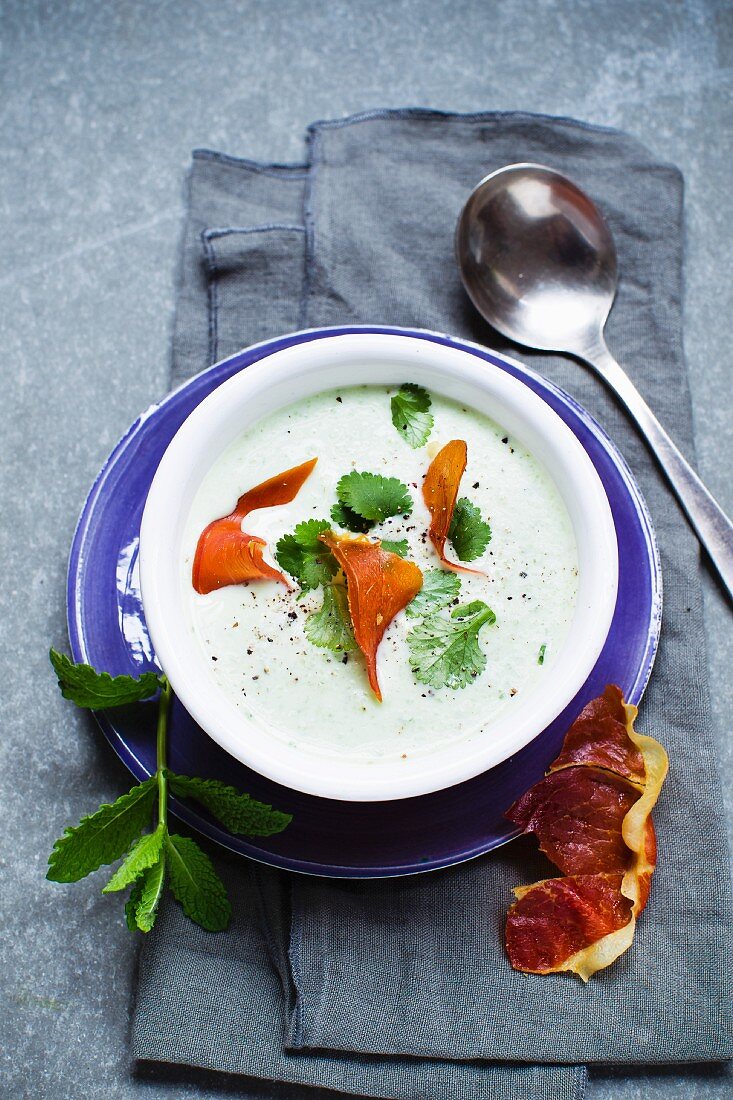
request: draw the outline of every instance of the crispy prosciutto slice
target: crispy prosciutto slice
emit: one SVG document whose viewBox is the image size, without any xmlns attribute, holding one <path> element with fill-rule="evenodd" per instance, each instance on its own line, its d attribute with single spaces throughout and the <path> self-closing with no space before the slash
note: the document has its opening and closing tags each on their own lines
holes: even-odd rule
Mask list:
<svg viewBox="0 0 733 1100">
<path fill-rule="evenodd" d="M 453 518 L 460 482 L 467 465 L 467 446 L 464 440 L 451 440 L 434 457 L 428 469 L 423 485 L 423 498 L 430 515 L 429 536 L 443 564 L 450 570 L 483 575 L 482 571 L 468 568 L 448 559 L 445 554 L 445 546 Z"/>
<path fill-rule="evenodd" d="M 260 537 L 248 534 L 242 530 L 242 522 L 250 512 L 287 503 L 293 500 L 316 465 L 318 459 L 314 459 L 283 472 L 254 487 L 242 495 L 231 513 L 210 523 L 199 537 L 192 569 L 192 580 L 195 591 L 205 594 L 225 586 L 260 579 L 272 579 L 283 583 L 287 587 L 291 587 L 284 574 L 266 562 L 263 555 L 266 542 Z"/>
<path fill-rule="evenodd" d="M 620 777 L 593 767 L 577 767 L 551 773 L 525 793 L 508 811 L 507 816 L 524 831 L 536 834 L 541 849 L 564 875 L 591 874 L 600 870 L 624 873 L 628 864 L 629 851 L 623 840 L 621 829 L 625 816 L 640 796 L 638 791 Z"/>
<path fill-rule="evenodd" d="M 619 957 L 632 943 L 636 919 L 646 905 L 656 858 L 656 839 L 651 814 L 667 772 L 667 756 L 660 743 L 633 730 L 637 709 L 624 703 L 620 689 L 609 685 L 602 696 L 589 703 L 567 733 L 561 751 L 545 777 L 512 805 L 506 815 L 525 832 L 535 832 L 542 850 L 567 878 L 550 879 L 514 890 L 517 899 L 508 912 L 505 947 L 514 968 L 534 973 L 551 973 L 567 970 L 579 974 L 584 980 Z"/>
<path fill-rule="evenodd" d="M 588 703 L 567 733 L 560 753 L 551 766 L 551 772 L 576 765 L 585 764 L 604 768 L 643 786 L 645 781 L 645 765 L 641 750 L 629 734 L 627 709 L 620 689 L 614 685 L 608 685 L 602 695 Z"/>
<path fill-rule="evenodd" d="M 632 904 L 621 892 L 622 875 L 601 873 L 545 880 L 528 887 L 520 887 L 515 890 L 519 900 L 510 909 L 506 932 L 506 947 L 513 968 L 527 972 L 542 974 L 571 970 L 582 975 L 591 968 L 590 973 L 608 964 L 629 946 L 633 937 Z"/>
<path fill-rule="evenodd" d="M 362 536 L 340 535 L 332 531 L 325 531 L 319 537 L 329 548 L 346 576 L 348 604 L 356 642 L 365 657 L 370 686 L 378 700 L 382 700 L 377 674 L 377 650 L 384 634 L 391 621 L 420 591 L 423 581 L 422 572 L 414 563 L 382 548 L 381 543 Z"/>
</svg>

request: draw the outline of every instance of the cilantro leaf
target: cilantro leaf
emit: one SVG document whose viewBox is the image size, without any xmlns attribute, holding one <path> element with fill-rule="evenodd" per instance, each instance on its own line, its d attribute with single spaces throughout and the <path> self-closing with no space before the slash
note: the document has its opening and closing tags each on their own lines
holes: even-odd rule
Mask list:
<svg viewBox="0 0 733 1100">
<path fill-rule="evenodd" d="M 88 664 L 72 662 L 68 657 L 51 648 L 50 659 L 57 676 L 63 697 L 73 701 L 78 706 L 94 710 L 130 704 L 151 697 L 162 685 L 162 678 L 155 672 L 144 672 L 137 678 L 127 675 L 111 677 L 107 672 L 99 673 Z"/>
<path fill-rule="evenodd" d="M 407 617 L 425 617 L 447 606 L 458 597 L 462 583 L 456 573 L 441 569 L 430 569 L 423 574 L 423 585 L 421 589 L 411 602 L 407 606 L 406 611 Z"/>
<path fill-rule="evenodd" d="M 381 545 L 384 550 L 395 554 L 402 558 L 406 557 L 409 551 L 409 545 L 407 539 L 395 540 L 381 539 Z"/>
<path fill-rule="evenodd" d="M 453 689 L 465 688 L 485 669 L 486 657 L 479 644 L 479 634 L 483 626 L 495 622 L 496 617 L 491 609 L 482 601 L 477 600 L 467 604 L 456 607 L 449 618 L 438 613 L 431 615 L 416 626 L 409 634 L 407 639 L 410 652 L 410 665 L 417 680 L 437 690 L 446 687 Z"/>
<path fill-rule="evenodd" d="M 368 472 L 353 471 L 341 477 L 337 485 L 337 500 L 367 521 L 380 522 L 392 516 L 409 514 L 413 506 L 413 502 L 405 485 L 397 479 Z"/>
<path fill-rule="evenodd" d="M 354 533 L 366 533 L 374 526 L 373 521 L 364 519 L 346 505 L 339 501 L 332 506 L 330 514 L 332 519 L 337 525 L 346 529 Z"/>
<path fill-rule="evenodd" d="M 308 616 L 304 628 L 306 636 L 313 645 L 335 651 L 349 652 L 356 648 L 348 606 L 346 590 L 343 585 L 329 584 L 324 589 L 322 607 Z"/>
<path fill-rule="evenodd" d="M 415 449 L 424 446 L 431 433 L 434 422 L 433 416 L 430 412 L 431 398 L 427 391 L 420 386 L 412 383 L 404 383 L 391 400 L 392 423 L 408 444 Z"/>
<path fill-rule="evenodd" d="M 125 910 L 128 928 L 132 931 L 136 929 L 145 932 L 150 931 L 154 924 L 160 900 L 162 896 L 165 882 L 165 851 L 161 850 L 160 855 L 156 863 L 149 867 L 134 884 L 126 904 Z"/>
<path fill-rule="evenodd" d="M 269 836 L 283 831 L 292 820 L 292 815 L 277 810 L 217 780 L 184 776 L 167 772 L 171 791 L 179 797 L 195 799 L 202 805 L 231 832 L 253 836 Z"/>
<path fill-rule="evenodd" d="M 462 561 L 472 561 L 481 556 L 486 549 L 491 538 L 491 529 L 489 524 L 482 519 L 480 509 L 465 497 L 457 501 L 449 530 L 448 536 L 458 557 Z"/>
<path fill-rule="evenodd" d="M 310 519 L 297 524 L 293 533 L 283 536 L 277 543 L 275 553 L 276 559 L 282 568 L 296 578 L 303 590 L 314 589 L 328 583 L 337 570 L 337 565 L 329 550 L 318 538 L 319 534 L 330 529 L 331 525 L 327 520 Z"/>
<path fill-rule="evenodd" d="M 111 863 L 124 856 L 149 821 L 157 789 L 156 777 L 152 777 L 121 796 L 113 804 L 104 804 L 93 814 L 83 818 L 75 828 L 67 828 L 63 836 L 57 840 L 49 858 L 48 880 L 59 882 L 75 882 L 96 870 L 102 865 Z"/>
<path fill-rule="evenodd" d="M 103 889 L 103 893 L 115 892 L 126 888 L 138 879 L 144 872 L 158 861 L 163 844 L 166 830 L 165 825 L 159 825 L 154 832 L 141 837 L 134 845 L 124 861 L 117 870 Z"/>
<path fill-rule="evenodd" d="M 231 916 L 231 908 L 224 885 L 209 858 L 192 838 L 174 834 L 167 834 L 165 843 L 170 885 L 173 892 L 187 916 L 209 931 L 219 931 L 228 927 Z"/>
<path fill-rule="evenodd" d="M 545 659 L 547 644 L 543 643 L 539 648 L 538 657 L 537 661 L 538 665 L 543 665 Z"/>
</svg>

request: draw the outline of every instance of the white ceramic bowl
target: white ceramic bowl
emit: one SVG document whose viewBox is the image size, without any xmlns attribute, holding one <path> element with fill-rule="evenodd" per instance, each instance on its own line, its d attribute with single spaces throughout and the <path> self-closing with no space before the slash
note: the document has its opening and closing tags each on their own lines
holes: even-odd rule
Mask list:
<svg viewBox="0 0 733 1100">
<path fill-rule="evenodd" d="M 466 351 L 411 336 L 366 333 L 327 335 L 270 354 L 224 382 L 193 411 L 170 443 L 153 480 L 141 523 L 140 572 L 145 615 L 155 651 L 179 699 L 198 724 L 231 755 L 282 785 L 322 797 L 355 801 L 390 800 L 420 795 L 465 781 L 505 760 L 539 734 L 573 698 L 593 668 L 607 636 L 616 602 L 618 565 L 615 529 L 605 491 L 585 450 L 563 421 L 521 381 Z M 575 614 L 567 638 L 554 658 L 551 673 L 499 714 L 482 735 L 412 759 L 368 763 L 322 756 L 291 747 L 243 715 L 209 677 L 202 647 L 187 627 L 181 578 L 181 542 L 187 516 L 203 476 L 226 448 L 253 423 L 281 407 L 321 391 L 360 383 L 399 384 L 409 379 L 485 413 L 514 436 L 546 467 L 566 504 L 575 533 L 579 564 L 579 587 Z"/>
</svg>

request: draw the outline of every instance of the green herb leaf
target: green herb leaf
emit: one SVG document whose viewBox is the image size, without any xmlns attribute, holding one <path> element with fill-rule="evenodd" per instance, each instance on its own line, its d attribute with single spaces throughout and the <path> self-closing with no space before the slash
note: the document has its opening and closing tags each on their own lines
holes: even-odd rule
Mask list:
<svg viewBox="0 0 733 1100">
<path fill-rule="evenodd" d="M 337 485 L 338 500 L 363 518 L 377 523 L 396 515 L 408 515 L 412 510 L 413 502 L 405 485 L 397 479 L 368 472 L 353 471 L 340 479 Z"/>
<path fill-rule="evenodd" d="M 96 870 L 102 865 L 111 863 L 124 856 L 149 821 L 157 789 L 156 778 L 152 777 L 121 796 L 113 804 L 104 804 L 93 814 L 82 819 L 77 827 L 67 829 L 62 837 L 57 840 L 49 858 L 48 880 L 59 882 L 75 882 Z"/>
<path fill-rule="evenodd" d="M 138 678 L 127 675 L 113 677 L 105 672 L 100 673 L 87 664 L 76 664 L 63 654 L 51 649 L 50 659 L 57 676 L 62 695 L 82 707 L 95 710 L 125 705 L 149 698 L 162 686 L 162 679 L 156 672 L 145 672 Z"/>
<path fill-rule="evenodd" d="M 408 444 L 415 449 L 424 446 L 430 435 L 434 421 L 430 412 L 431 398 L 426 390 L 414 383 L 404 383 L 391 400 L 392 423 Z"/>
<path fill-rule="evenodd" d="M 538 665 L 543 665 L 547 648 L 547 644 L 543 643 L 539 648 L 538 659 L 537 661 Z"/>
<path fill-rule="evenodd" d="M 409 545 L 407 539 L 395 540 L 381 539 L 381 545 L 384 550 L 395 554 L 402 558 L 406 557 L 409 551 Z"/>
<path fill-rule="evenodd" d="M 448 536 L 460 561 L 472 561 L 481 556 L 486 549 L 491 538 L 491 529 L 489 524 L 482 519 L 480 511 L 468 498 L 460 498 L 456 503 L 450 527 Z"/>
<path fill-rule="evenodd" d="M 210 931 L 219 931 L 228 927 L 231 916 L 231 908 L 224 885 L 209 858 L 192 838 L 170 833 L 166 838 L 166 855 L 171 889 L 187 915 L 202 927 Z"/>
<path fill-rule="evenodd" d="M 131 890 L 125 905 L 125 914 L 128 930 L 134 931 L 138 928 L 136 916 L 137 910 L 141 900 L 143 888 L 143 878 L 134 883 Z"/>
<path fill-rule="evenodd" d="M 328 548 L 318 539 L 318 535 L 331 528 L 331 524 L 325 520 L 309 519 L 298 524 L 293 533 L 283 536 L 276 545 L 275 554 L 277 561 L 284 570 L 296 578 L 303 590 L 314 589 L 328 583 L 337 570 L 337 564 Z"/>
<path fill-rule="evenodd" d="M 407 605 L 406 613 L 409 618 L 425 617 L 438 611 L 442 608 L 448 606 L 460 593 L 461 583 L 460 579 L 456 573 L 440 569 L 430 569 L 423 574 L 423 585 L 421 589 L 411 602 Z"/>
<path fill-rule="evenodd" d="M 439 614 L 433 614 L 417 625 L 410 633 L 407 639 L 410 651 L 410 664 L 417 680 L 437 690 L 446 687 L 453 689 L 465 688 L 485 669 L 486 657 L 479 645 L 479 633 L 483 626 L 494 623 L 496 618 L 493 612 L 483 601 L 478 600 L 455 608 L 449 618 Z"/>
<path fill-rule="evenodd" d="M 163 844 L 166 831 L 165 826 L 159 824 L 155 831 L 140 838 L 134 845 L 124 861 L 116 871 L 103 889 L 102 893 L 112 893 L 126 888 L 138 879 L 144 872 L 158 861 Z"/>
<path fill-rule="evenodd" d="M 217 780 L 183 776 L 167 772 L 171 791 L 178 797 L 194 799 L 202 805 L 228 829 L 232 832 L 252 836 L 269 836 L 283 831 L 292 820 L 291 815 L 274 809 L 269 805 L 260 802 Z"/>
<path fill-rule="evenodd" d="M 163 848 L 156 863 L 149 867 L 134 884 L 125 907 L 128 928 L 132 931 L 137 929 L 144 932 L 150 931 L 154 925 L 159 904 L 164 890 L 166 865 L 165 860 L 165 852 Z"/>
<path fill-rule="evenodd" d="M 335 651 L 349 652 L 356 648 L 348 606 L 346 588 L 339 584 L 331 584 L 324 587 L 322 607 L 308 616 L 304 629 L 306 636 L 311 643 L 319 647 Z"/>
<path fill-rule="evenodd" d="M 331 518 L 336 525 L 346 529 L 354 533 L 366 533 L 374 526 L 373 521 L 364 519 L 350 508 L 339 501 L 331 509 Z"/>
</svg>

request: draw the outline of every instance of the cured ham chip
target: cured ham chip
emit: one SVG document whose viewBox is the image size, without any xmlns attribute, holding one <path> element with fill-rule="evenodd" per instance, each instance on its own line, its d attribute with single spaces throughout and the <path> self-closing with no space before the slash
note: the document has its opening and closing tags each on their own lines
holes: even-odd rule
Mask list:
<svg viewBox="0 0 733 1100">
<path fill-rule="evenodd" d="M 651 813 L 669 767 L 665 751 L 658 742 L 633 730 L 637 709 L 624 703 L 620 689 L 609 685 L 602 696 L 589 703 L 567 733 L 561 751 L 545 777 L 512 805 L 506 815 L 525 832 L 535 832 L 543 852 L 567 877 L 547 880 L 514 890 L 517 899 L 508 912 L 505 947 L 515 969 L 534 973 L 575 972 L 585 980 L 620 956 L 632 943 L 637 917 L 646 905 L 657 852 Z"/>
<path fill-rule="evenodd" d="M 329 548 L 346 576 L 348 604 L 356 642 L 365 657 L 369 682 L 377 699 L 382 700 L 377 674 L 377 650 L 384 634 L 391 621 L 420 591 L 423 581 L 422 572 L 414 563 L 382 548 L 381 543 L 362 536 L 339 535 L 332 531 L 325 531 L 319 537 Z"/>
<path fill-rule="evenodd" d="M 232 513 L 210 523 L 199 537 L 192 569 L 193 588 L 200 594 L 207 594 L 222 587 L 258 579 L 272 579 L 283 583 L 287 587 L 291 587 L 285 575 L 264 560 L 265 540 L 242 531 L 242 522 L 250 512 L 287 503 L 293 500 L 316 465 L 318 459 L 314 459 L 283 472 L 249 490 L 240 497 Z"/>
<path fill-rule="evenodd" d="M 585 764 L 607 769 L 636 783 L 643 785 L 645 781 L 645 764 L 640 748 L 629 735 L 627 711 L 621 690 L 615 685 L 608 685 L 602 695 L 588 703 L 567 733 L 560 753 L 551 766 L 552 772 L 575 765 Z"/>
<path fill-rule="evenodd" d="M 600 871 L 625 873 L 630 855 L 622 836 L 622 821 L 641 794 L 624 779 L 593 767 L 574 767 L 551 773 L 527 791 L 507 812 L 507 816 L 525 832 L 534 832 L 545 855 L 566 875 L 591 874 Z"/>
<path fill-rule="evenodd" d="M 546 880 L 515 891 L 519 898 L 510 911 L 506 935 L 507 952 L 513 966 L 522 971 L 541 974 L 587 966 L 588 956 L 596 946 L 593 962 L 598 961 L 600 950 L 597 945 L 611 936 L 632 942 L 628 934 L 633 904 L 621 892 L 622 876 L 618 874 L 592 874 Z M 607 942 L 603 952 L 608 953 Z"/>
<path fill-rule="evenodd" d="M 460 482 L 467 465 L 467 446 L 464 440 L 452 440 L 441 449 L 432 460 L 423 484 L 423 498 L 430 515 L 429 536 L 443 564 L 450 570 L 483 575 L 479 570 L 471 569 L 450 560 L 445 556 L 445 547 L 453 518 Z"/>
</svg>

